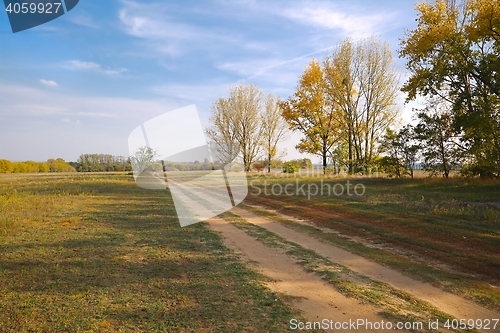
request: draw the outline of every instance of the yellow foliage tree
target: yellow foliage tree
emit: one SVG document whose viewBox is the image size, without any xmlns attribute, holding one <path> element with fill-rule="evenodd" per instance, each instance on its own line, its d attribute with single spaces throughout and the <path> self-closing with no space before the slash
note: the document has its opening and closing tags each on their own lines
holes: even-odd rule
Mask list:
<svg viewBox="0 0 500 333">
<path fill-rule="evenodd" d="M 296 148 L 301 152 L 305 152 L 321 156 L 324 172 L 326 172 L 327 162 L 327 158 L 333 145 L 337 143 L 340 138 L 340 129 L 339 114 L 340 110 L 337 105 L 328 103 L 325 97 L 325 82 L 322 68 L 318 62 L 313 59 L 307 67 L 300 78 L 296 92 L 287 100 L 281 103 L 282 114 L 289 125 L 290 129 L 302 132 L 303 136 Z"/>
<path fill-rule="evenodd" d="M 395 69 L 391 50 L 389 45 L 374 38 L 370 38 L 354 43 L 347 39 L 334 51 L 332 55 L 326 58 L 323 65 L 325 75 L 326 99 L 330 105 L 336 105 L 341 111 L 341 126 L 344 138 L 348 143 L 349 165 L 355 164 L 365 166 L 371 163 L 377 143 L 381 140 L 386 130 L 394 120 L 398 112 L 396 101 L 398 86 L 398 76 Z"/>
<path fill-rule="evenodd" d="M 437 95 L 452 105 L 453 124 L 456 131 L 461 137 L 464 154 L 473 161 L 469 169 L 475 175 L 500 177 L 500 2 L 496 0 L 464 0 L 459 4 L 452 0 L 431 2 L 423 2 L 416 6 L 418 27 L 406 33 L 406 37 L 401 41 L 400 56 L 406 58 L 410 76 L 402 90 L 408 93 L 408 100 L 414 99 L 419 95 L 432 97 Z"/>
</svg>

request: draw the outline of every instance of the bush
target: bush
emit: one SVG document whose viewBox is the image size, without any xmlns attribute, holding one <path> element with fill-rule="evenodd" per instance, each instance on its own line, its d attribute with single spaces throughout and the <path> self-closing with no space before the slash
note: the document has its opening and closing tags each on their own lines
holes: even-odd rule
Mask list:
<svg viewBox="0 0 500 333">
<path fill-rule="evenodd" d="M 283 163 L 282 170 L 283 173 L 294 173 L 299 171 L 301 167 L 301 165 L 300 161 L 295 160 L 291 160 L 293 161 L 290 161 Z"/>
<path fill-rule="evenodd" d="M 263 171 L 266 166 L 264 163 L 260 162 L 255 162 L 252 166 L 252 168 L 259 172 Z"/>
<path fill-rule="evenodd" d="M 12 163 L 8 160 L 0 159 L 0 173 L 8 173 L 12 172 Z"/>
</svg>

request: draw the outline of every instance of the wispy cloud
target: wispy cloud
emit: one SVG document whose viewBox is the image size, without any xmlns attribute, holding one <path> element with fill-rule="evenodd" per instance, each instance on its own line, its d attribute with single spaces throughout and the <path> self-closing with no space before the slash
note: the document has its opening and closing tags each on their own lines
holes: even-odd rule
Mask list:
<svg viewBox="0 0 500 333">
<path fill-rule="evenodd" d="M 142 121 L 172 109 L 179 107 L 179 105 L 172 105 L 160 100 L 143 100 L 128 98 L 121 98 L 89 96 L 82 96 L 75 94 L 70 95 L 61 93 L 57 91 L 48 91 L 25 86 L 11 85 L 0 83 L 0 89 L 4 94 L 0 95 L 2 104 L 2 108 L 0 108 L 0 116 L 27 114 L 41 116 L 64 115 L 63 118 L 68 119 L 75 116 L 93 118 L 102 118 L 113 119 L 117 118 L 126 119 L 139 119 L 136 121 Z"/>
<path fill-rule="evenodd" d="M 78 115 L 86 116 L 90 117 L 109 118 L 118 118 L 120 117 L 116 114 L 100 112 L 78 112 Z"/>
<path fill-rule="evenodd" d="M 72 70 L 87 70 L 106 75 L 111 76 L 116 76 L 127 71 L 128 70 L 124 68 L 116 69 L 105 69 L 99 64 L 92 62 L 83 61 L 79 60 L 70 60 L 65 63 L 65 68 Z"/>
<path fill-rule="evenodd" d="M 318 2 L 308 2 L 293 6 L 283 11 L 279 11 L 279 15 L 302 24 L 328 30 L 340 30 L 344 35 L 355 39 L 364 38 L 381 33 L 386 28 L 392 24 L 393 20 L 397 15 L 397 12 L 381 11 L 367 14 L 362 8 L 344 8 L 330 4 Z"/>
<path fill-rule="evenodd" d="M 225 48 L 228 44 L 232 44 L 240 42 L 238 35 L 233 31 L 228 31 L 227 27 L 221 27 L 220 22 L 207 26 L 203 24 L 204 19 L 212 15 L 201 13 L 201 18 L 197 20 L 198 17 L 193 17 L 188 24 L 185 19 L 179 19 L 179 12 L 183 9 L 175 8 L 173 4 L 167 5 L 163 2 L 144 3 L 132 1 L 122 1 L 123 7 L 119 10 L 118 17 L 125 33 L 147 42 L 147 46 L 159 54 L 166 54 L 172 56 L 179 56 L 195 49 L 208 49 L 212 50 L 220 48 Z M 191 12 L 190 15 L 200 15 L 200 12 Z"/>
<path fill-rule="evenodd" d="M 69 20 L 75 24 L 94 29 L 98 29 L 100 27 L 99 26 L 94 20 L 91 16 L 85 13 L 81 13 L 74 15 L 70 15 L 70 16 Z"/>
<path fill-rule="evenodd" d="M 56 82 L 52 80 L 50 80 L 40 79 L 40 82 L 45 85 L 47 86 L 54 87 L 58 86 L 57 82 Z"/>
</svg>

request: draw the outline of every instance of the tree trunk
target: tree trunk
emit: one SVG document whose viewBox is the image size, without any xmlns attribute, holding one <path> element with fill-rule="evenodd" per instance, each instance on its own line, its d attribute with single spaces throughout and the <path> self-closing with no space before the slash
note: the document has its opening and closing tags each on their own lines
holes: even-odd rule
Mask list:
<svg viewBox="0 0 500 333">
<path fill-rule="evenodd" d="M 325 144 L 323 144 L 322 154 L 323 160 L 323 174 L 326 175 L 327 161 L 327 148 Z"/>
<path fill-rule="evenodd" d="M 268 173 L 270 173 L 271 167 L 271 153 L 269 150 L 268 159 Z"/>
</svg>

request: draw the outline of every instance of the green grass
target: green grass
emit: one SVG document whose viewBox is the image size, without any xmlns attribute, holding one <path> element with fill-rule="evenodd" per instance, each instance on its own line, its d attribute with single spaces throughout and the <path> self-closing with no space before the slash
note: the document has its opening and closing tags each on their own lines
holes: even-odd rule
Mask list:
<svg viewBox="0 0 500 333">
<path fill-rule="evenodd" d="M 131 177 L 126 175 L 72 175 L 0 176 L 0 332 L 274 332 L 285 331 L 290 318 L 300 318 L 298 313 L 285 304 L 283 298 L 263 286 L 264 277 L 242 264 L 234 254 L 222 245 L 221 237 L 201 224 L 180 228 L 168 191 L 149 191 L 137 187 Z"/>
<path fill-rule="evenodd" d="M 411 276 L 475 300 L 493 309 L 500 310 L 500 256 L 498 250 L 500 246 L 500 181 L 473 179 L 445 179 L 427 178 L 413 179 L 361 178 L 326 178 L 310 177 L 298 181 L 318 184 L 322 179 L 325 184 L 345 183 L 348 179 L 351 185 L 364 184 L 366 191 L 363 196 L 351 196 L 320 195 L 311 197 L 297 196 L 249 195 L 245 202 L 269 207 L 282 213 L 314 222 L 317 227 L 333 229 L 338 233 L 326 233 L 316 228 L 295 224 L 275 214 L 260 211 L 260 213 L 348 250 L 399 270 Z M 265 178 L 269 184 L 279 184 L 296 183 L 294 178 L 253 177 L 262 183 Z"/>
</svg>

